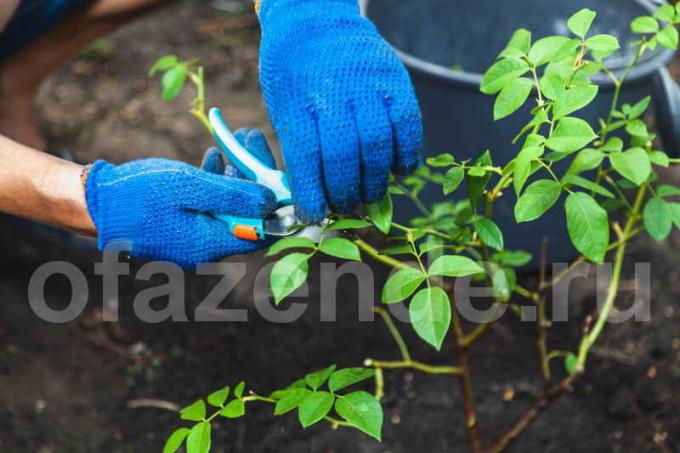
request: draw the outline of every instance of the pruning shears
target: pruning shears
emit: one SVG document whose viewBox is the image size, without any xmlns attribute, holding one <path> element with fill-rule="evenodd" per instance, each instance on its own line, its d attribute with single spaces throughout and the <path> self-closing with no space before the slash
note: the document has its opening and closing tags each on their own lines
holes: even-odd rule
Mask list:
<svg viewBox="0 0 680 453">
<path fill-rule="evenodd" d="M 272 216 L 264 219 L 260 218 L 246 218 L 217 213 L 213 213 L 214 217 L 226 223 L 231 233 L 238 238 L 253 241 L 263 240 L 268 236 L 283 238 L 298 235 L 303 235 L 317 241 L 323 228 L 317 226 L 307 226 L 302 224 L 295 214 L 292 197 L 287 176 L 283 171 L 270 168 L 251 153 L 237 140 L 224 120 L 220 109 L 214 108 L 209 111 L 209 121 L 220 149 L 225 155 L 230 163 L 235 167 L 247 178 L 270 189 L 276 197 L 277 208 Z"/>
</svg>

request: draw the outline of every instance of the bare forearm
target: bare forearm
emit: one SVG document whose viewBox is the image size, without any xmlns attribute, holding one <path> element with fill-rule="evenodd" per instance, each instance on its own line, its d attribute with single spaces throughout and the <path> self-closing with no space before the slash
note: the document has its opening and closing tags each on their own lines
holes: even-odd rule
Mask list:
<svg viewBox="0 0 680 453">
<path fill-rule="evenodd" d="M 80 180 L 81 166 L 46 154 L 24 146 L 0 135 L 0 211 L 80 232 L 85 234 L 96 235 L 96 230 L 87 209 L 83 188 Z"/>
</svg>

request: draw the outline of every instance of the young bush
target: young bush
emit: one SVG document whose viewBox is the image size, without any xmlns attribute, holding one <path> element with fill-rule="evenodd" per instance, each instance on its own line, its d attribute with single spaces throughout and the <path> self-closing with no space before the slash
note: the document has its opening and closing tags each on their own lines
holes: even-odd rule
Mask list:
<svg viewBox="0 0 680 453">
<path fill-rule="evenodd" d="M 627 247 L 633 237 L 647 232 L 656 242 L 666 240 L 674 226 L 680 228 L 679 188 L 657 184 L 656 169 L 680 163 L 654 147 L 655 136 L 642 119 L 651 99 L 619 106 L 619 93 L 629 74 L 646 52 L 659 46 L 671 49 L 677 48 L 680 9 L 665 4 L 652 16 L 636 18 L 630 26 L 639 36 L 631 63 L 621 75 L 612 74 L 603 63 L 620 47 L 615 36 L 589 33 L 597 13 L 584 8 L 566 22 L 573 36 L 549 36 L 533 42 L 530 30 L 518 29 L 483 78 L 481 92 L 495 96 L 494 117 L 498 120 L 512 115 L 528 102 L 533 104 L 530 118 L 514 140 L 523 144 L 515 159 L 503 167 L 495 165 L 488 150 L 475 160 L 457 161 L 451 153 L 432 158 L 413 175 L 392 183 L 388 196 L 380 202 L 366 207 L 365 214 L 356 218 L 334 218 L 325 230 L 343 230 L 348 237 L 323 239 L 318 245 L 303 239 L 284 239 L 271 248 L 268 255 L 279 257 L 269 280 L 277 304 L 307 280 L 308 260 L 319 253 L 351 260 L 370 259 L 396 269 L 383 286 L 382 303 L 407 302 L 414 330 L 422 340 L 438 350 L 447 336 L 453 334 L 457 351 L 449 366 L 431 365 L 414 360 L 386 310 L 374 308 L 386 324 L 402 355 L 398 360 L 385 361 L 366 359 L 361 367 L 336 370 L 334 365 L 310 374 L 266 396 L 245 390 L 242 382 L 230 393 L 228 386 L 181 410 L 179 418 L 192 422 L 194 427 L 179 428 L 168 438 L 164 452 L 174 452 L 184 443 L 189 453 L 210 451 L 211 423 L 217 418 L 244 417 L 247 402 L 271 403 L 275 416 L 296 412 L 302 428 L 326 421 L 333 428 L 349 426 L 380 440 L 383 415 L 380 401 L 384 394 L 384 372 L 395 369 L 411 369 L 425 373 L 449 375 L 460 381 L 465 404 L 463 414 L 471 451 L 502 451 L 534 420 L 545 406 L 566 390 L 584 372 L 590 351 L 602 332 L 618 291 Z M 465 332 L 452 300 L 450 279 L 471 275 L 486 279 L 493 288 L 496 305 L 517 308 L 515 298 L 527 299 L 537 307 L 538 352 L 545 389 L 534 406 L 499 438 L 490 442 L 482 437 L 475 414 L 471 373 L 467 364 L 471 346 L 490 328 L 491 320 Z M 524 288 L 517 283 L 514 269 L 526 265 L 533 258 L 528 252 L 504 249 L 503 233 L 494 220 L 494 204 L 510 189 L 519 196 L 513 210 L 518 223 L 530 223 L 556 208 L 566 211 L 566 231 L 580 255 L 569 269 L 584 261 L 599 265 L 609 258 L 614 266 L 605 301 L 595 319 L 585 325 L 576 351 L 552 350 L 546 343 L 545 293 L 567 275 L 567 271 L 546 280 L 543 268 L 538 288 Z M 202 71 L 192 72 L 195 62 L 186 63 L 171 56 L 161 58 L 151 71 L 163 71 L 164 99 L 175 98 L 187 78 L 199 88 L 192 112 L 205 124 Z M 610 114 L 593 126 L 578 116 L 599 94 L 591 78 L 601 72 L 610 77 L 616 88 Z M 392 197 L 407 197 L 423 213 L 405 226 L 392 221 Z M 356 232 L 370 227 L 391 236 L 390 247 L 381 250 L 363 240 Z M 439 185 L 450 200 L 427 207 L 418 196 L 427 184 Z M 351 387 L 371 378 L 375 384 L 373 394 Z M 553 375 L 552 360 L 562 359 L 563 371 Z M 468 195 L 456 198 L 455 193 L 465 183 Z M 427 266 L 424 256 L 436 252 L 438 257 Z M 556 162 L 567 162 L 566 171 L 558 172 Z"/>
</svg>

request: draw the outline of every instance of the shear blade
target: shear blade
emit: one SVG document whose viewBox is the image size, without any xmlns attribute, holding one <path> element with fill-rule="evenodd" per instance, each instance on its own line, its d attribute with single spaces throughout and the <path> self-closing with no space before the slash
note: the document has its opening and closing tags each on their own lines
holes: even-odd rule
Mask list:
<svg viewBox="0 0 680 453">
<path fill-rule="evenodd" d="M 272 236 L 283 237 L 292 236 L 304 228 L 295 226 L 300 224 L 299 223 L 297 218 L 294 213 L 294 209 L 292 205 L 290 206 L 285 206 L 277 210 L 272 217 L 265 220 L 265 233 Z"/>
</svg>

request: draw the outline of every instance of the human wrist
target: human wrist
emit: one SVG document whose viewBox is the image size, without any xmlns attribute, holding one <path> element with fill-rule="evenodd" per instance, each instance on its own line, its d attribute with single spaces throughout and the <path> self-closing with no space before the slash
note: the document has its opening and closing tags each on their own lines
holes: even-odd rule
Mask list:
<svg viewBox="0 0 680 453">
<path fill-rule="evenodd" d="M 43 193 L 44 198 L 49 201 L 44 205 L 47 211 L 44 215 L 51 223 L 80 233 L 93 236 L 97 234 L 97 230 L 88 210 L 85 198 L 85 192 L 81 177 L 84 167 L 74 163 L 60 160 L 47 170 L 40 184 L 39 190 Z"/>
</svg>

